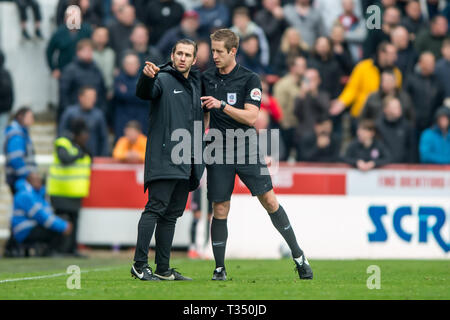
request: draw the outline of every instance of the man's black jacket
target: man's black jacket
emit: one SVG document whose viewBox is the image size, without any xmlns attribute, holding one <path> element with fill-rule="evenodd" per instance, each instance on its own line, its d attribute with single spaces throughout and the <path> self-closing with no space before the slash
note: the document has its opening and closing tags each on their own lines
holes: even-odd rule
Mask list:
<svg viewBox="0 0 450 320">
<path fill-rule="evenodd" d="M 173 68 L 171 62 L 161 66 L 159 71 L 155 78 L 149 78 L 142 73 L 137 84 L 136 94 L 139 98 L 150 101 L 150 120 L 145 159 L 144 191 L 151 181 L 165 179 L 190 179 L 190 190 L 195 190 L 198 186 L 205 167 L 202 158 L 204 148 L 203 135 L 204 131 L 203 112 L 201 105 L 201 74 L 196 70 L 191 70 L 187 79 L 179 72 Z M 171 156 L 173 147 L 181 142 L 171 140 L 172 133 L 178 129 L 185 129 L 191 133 L 191 151 L 194 147 L 194 120 L 201 124 L 201 133 L 196 135 L 195 139 L 201 139 L 201 150 L 195 154 L 198 158 L 196 162 L 201 164 L 192 165 L 188 163 L 174 164 Z M 190 153 L 192 159 L 195 153 Z"/>
</svg>

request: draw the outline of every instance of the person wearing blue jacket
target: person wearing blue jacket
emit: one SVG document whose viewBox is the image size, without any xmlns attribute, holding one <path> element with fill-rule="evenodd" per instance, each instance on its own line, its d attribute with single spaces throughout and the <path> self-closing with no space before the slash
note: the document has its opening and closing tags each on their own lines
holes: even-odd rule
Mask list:
<svg viewBox="0 0 450 320">
<path fill-rule="evenodd" d="M 135 120 L 139 122 L 142 128 L 143 134 L 147 135 L 149 124 L 149 113 L 148 102 L 139 98 L 135 95 L 136 85 L 139 79 L 140 61 L 138 56 L 133 53 L 129 53 L 124 56 L 122 63 L 122 69 L 120 73 L 114 80 L 114 92 L 113 107 L 115 115 L 114 120 L 114 131 L 116 139 L 120 138 L 124 131 L 126 124 L 130 121 Z"/>
<path fill-rule="evenodd" d="M 13 204 L 13 214 L 11 220 L 11 224 L 12 234 L 15 241 L 20 244 L 26 244 L 45 243 L 51 251 L 57 251 L 65 243 L 64 238 L 72 233 L 73 228 L 71 223 L 60 218 L 54 214 L 49 203 L 45 200 L 45 187 L 42 186 L 42 177 L 36 172 L 31 172 L 26 179 L 19 179 L 15 184 L 17 192 L 14 197 Z"/>
<path fill-rule="evenodd" d="M 421 163 L 438 164 L 450 164 L 450 108 L 446 107 L 442 107 L 436 111 L 436 125 L 424 131 L 421 136 L 419 145 L 420 159 Z"/>
<path fill-rule="evenodd" d="M 13 195 L 16 193 L 15 186 L 15 182 L 19 179 L 23 179 L 27 177 L 30 172 L 36 169 L 36 165 L 34 157 L 34 148 L 29 133 L 29 128 L 34 122 L 34 118 L 32 110 L 27 107 L 22 107 L 16 112 L 12 122 L 10 124 L 5 130 L 5 135 L 4 152 L 6 159 L 6 180 Z"/>
</svg>

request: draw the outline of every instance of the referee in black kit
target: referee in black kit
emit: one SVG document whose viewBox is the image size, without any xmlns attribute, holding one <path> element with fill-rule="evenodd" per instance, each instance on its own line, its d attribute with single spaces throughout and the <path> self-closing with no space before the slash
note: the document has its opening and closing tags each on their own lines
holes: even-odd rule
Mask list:
<svg viewBox="0 0 450 320">
<path fill-rule="evenodd" d="M 195 42 L 187 39 L 178 41 L 172 49 L 171 62 L 159 67 L 148 61 L 138 82 L 135 94 L 142 99 L 151 101 L 150 114 L 150 123 L 146 149 L 145 166 L 144 189 L 149 189 L 148 201 L 139 221 L 137 242 L 134 259 L 134 263 L 131 269 L 132 276 L 141 280 L 193 280 L 168 267 L 176 221 L 184 213 L 189 191 L 197 189 L 204 169 L 203 161 L 193 161 L 195 156 L 191 153 L 189 160 L 178 165 L 172 158 L 172 151 L 176 144 L 171 138 L 172 133 L 178 129 L 185 129 L 193 139 L 195 127 L 194 122 L 198 120 L 204 133 L 204 116 L 200 100 L 201 90 L 201 84 L 200 73 L 190 69 L 196 61 L 197 46 Z M 148 263 L 148 254 L 150 242 L 155 230 L 156 255 L 155 260 L 157 266 L 154 273 Z"/>
<path fill-rule="evenodd" d="M 213 217 L 211 225 L 211 237 L 216 267 L 213 273 L 212 280 L 226 280 L 225 259 L 225 252 L 228 233 L 227 228 L 227 219 L 230 208 L 230 201 L 234 186 L 236 173 L 254 196 L 257 196 L 262 205 L 268 213 L 274 226 L 280 233 L 289 245 L 300 279 L 313 279 L 313 273 L 307 259 L 298 244 L 295 235 L 288 218 L 282 206 L 278 202 L 272 186 L 270 174 L 262 174 L 262 169 L 267 168 L 265 163 L 250 164 L 249 157 L 251 152 L 259 152 L 256 139 L 245 139 L 245 164 L 236 163 L 236 158 L 232 164 L 224 160 L 222 164 L 218 163 L 207 164 L 207 175 L 208 197 L 213 203 Z M 261 83 L 258 75 L 236 63 L 236 55 L 239 44 L 239 37 L 229 29 L 219 29 L 211 35 L 211 49 L 216 67 L 210 68 L 203 73 L 202 82 L 203 97 L 202 98 L 203 108 L 210 111 L 210 132 L 214 129 L 219 130 L 226 141 L 235 140 L 235 134 L 227 136 L 227 130 L 231 129 L 235 132 L 240 129 L 257 135 L 253 125 L 257 119 L 261 100 Z M 224 159 L 231 153 L 227 144 L 223 149 Z M 237 149 L 241 147 L 234 144 L 234 156 Z"/>
</svg>

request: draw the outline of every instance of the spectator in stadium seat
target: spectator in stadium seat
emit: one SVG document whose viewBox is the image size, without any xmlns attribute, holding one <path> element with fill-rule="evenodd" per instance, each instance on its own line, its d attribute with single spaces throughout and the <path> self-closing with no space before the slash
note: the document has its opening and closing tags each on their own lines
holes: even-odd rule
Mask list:
<svg viewBox="0 0 450 320">
<path fill-rule="evenodd" d="M 285 30 L 282 37 L 280 46 L 276 52 L 273 65 L 276 73 L 281 77 L 287 74 L 289 69 L 287 61 L 292 57 L 299 56 L 308 57 L 308 52 L 309 48 L 307 44 L 302 40 L 301 35 L 295 28 L 290 27 Z"/>
<path fill-rule="evenodd" d="M 313 131 L 313 129 L 316 119 L 321 118 L 329 114 L 330 101 L 329 94 L 320 88 L 321 80 L 320 73 L 315 69 L 307 69 L 302 80 L 299 90 L 294 101 L 294 113 L 298 121 L 295 140 L 297 148 L 297 161 L 300 161 L 302 152 L 300 148 L 300 142 L 304 133 Z"/>
<path fill-rule="evenodd" d="M 383 101 L 383 111 L 376 121 L 376 127 L 378 136 L 390 152 L 392 163 L 413 163 L 417 162 L 417 141 L 415 137 L 415 133 L 411 123 L 403 115 L 403 108 L 399 99 L 391 96 L 386 96 Z"/>
<path fill-rule="evenodd" d="M 42 36 L 40 26 L 42 17 L 41 16 L 40 8 L 39 3 L 35 0 L 14 0 L 19 10 L 20 22 L 22 33 L 22 37 L 26 40 L 31 40 L 30 36 L 26 28 L 27 20 L 28 20 L 27 15 L 27 11 L 28 7 L 31 7 L 33 14 L 34 18 L 35 36 L 40 39 L 42 39 Z"/>
<path fill-rule="evenodd" d="M 89 133 L 89 138 L 86 149 L 87 149 L 92 157 L 104 157 L 109 156 L 109 149 L 108 130 L 105 117 L 103 113 L 99 108 L 95 107 L 97 96 L 96 89 L 93 87 L 86 86 L 79 89 L 78 98 L 78 103 L 67 108 L 62 115 L 58 127 L 58 136 L 66 135 L 71 130 L 70 126 L 75 119 L 83 119 L 87 125 Z"/>
<path fill-rule="evenodd" d="M 258 135 L 259 146 L 260 150 L 264 157 L 267 163 L 269 164 L 273 161 L 279 161 L 279 159 L 287 157 L 285 155 L 286 150 L 282 139 L 273 139 L 273 132 L 274 134 L 273 128 L 270 127 L 271 118 L 270 114 L 270 110 L 266 108 L 266 105 L 261 105 L 254 127 Z M 274 137 L 280 137 L 278 135 Z"/>
<path fill-rule="evenodd" d="M 376 138 L 376 130 L 375 123 L 371 120 L 362 120 L 358 123 L 357 138 L 352 141 L 348 147 L 343 158 L 343 161 L 357 168 L 362 171 L 368 171 L 373 169 L 390 163 L 391 159 L 389 151 L 381 141 Z"/>
<path fill-rule="evenodd" d="M 108 46 L 109 38 L 109 30 L 105 27 L 97 27 L 94 31 L 92 37 L 93 49 L 94 47 L 93 55 L 93 59 L 95 63 L 101 72 L 104 80 L 105 86 L 107 93 L 107 99 L 110 100 L 113 95 L 113 88 L 115 65 L 115 54 L 113 50 Z"/>
<path fill-rule="evenodd" d="M 162 55 L 156 47 L 149 45 L 149 33 L 147 27 L 143 24 L 137 24 L 134 28 L 131 34 L 130 39 L 131 45 L 131 49 L 138 55 L 141 66 L 141 68 L 145 68 L 145 61 L 151 61 L 157 65 L 163 64 L 165 62 Z M 121 59 L 123 62 L 123 54 Z"/>
<path fill-rule="evenodd" d="M 422 29 L 427 28 L 428 25 L 423 16 L 420 3 L 418 0 L 409 0 L 405 7 L 405 14 L 401 21 L 401 25 L 405 27 L 408 31 L 410 35 L 410 39 L 413 40 L 415 39 L 417 35 Z"/>
<path fill-rule="evenodd" d="M 184 13 L 180 24 L 166 31 L 161 38 L 156 46 L 161 53 L 165 61 L 169 61 L 171 50 L 174 45 L 177 41 L 185 38 L 190 39 L 195 41 L 199 39 L 198 29 L 199 27 L 199 17 L 196 11 L 191 10 Z"/>
<path fill-rule="evenodd" d="M 240 7 L 234 10 L 232 20 L 233 25 L 230 29 L 238 35 L 242 39 L 252 34 L 254 34 L 258 37 L 259 41 L 260 53 L 260 61 L 263 66 L 268 66 L 270 61 L 270 49 L 268 41 L 263 29 L 250 19 L 251 17 L 248 9 L 244 7 Z"/>
<path fill-rule="evenodd" d="M 82 206 L 82 199 L 89 196 L 92 159 L 87 148 L 87 144 L 89 137 L 89 131 L 85 121 L 81 118 L 73 118 L 70 124 L 70 131 L 67 135 L 57 138 L 54 143 L 53 162 L 49 169 L 49 174 L 47 180 L 47 192 L 50 197 L 51 204 L 55 212 L 59 217 L 69 221 L 73 226 L 73 232 L 65 245 L 61 250 L 63 253 L 75 256 L 80 256 L 77 246 L 77 240 L 78 220 L 79 212 Z"/>
<path fill-rule="evenodd" d="M 270 66 L 266 65 L 262 65 L 260 57 L 261 53 L 258 35 L 250 34 L 241 39 L 240 50 L 237 56 L 237 62 L 241 65 L 258 74 L 259 75 L 264 75 L 271 74 Z"/>
<path fill-rule="evenodd" d="M 11 221 L 12 232 L 14 240 L 18 243 L 28 245 L 33 245 L 37 243 L 44 244 L 48 246 L 41 255 L 50 255 L 58 252 L 59 248 L 67 242 L 67 238 L 72 232 L 73 228 L 72 224 L 56 216 L 45 198 L 45 187 L 42 186 L 42 179 L 38 173 L 35 172 L 30 174 L 27 178 L 23 178 L 17 181 L 15 186 L 18 191 L 13 200 L 13 207 L 14 209 Z M 8 252 L 5 256 L 14 256 L 14 253 Z"/>
<path fill-rule="evenodd" d="M 365 59 L 370 58 L 376 53 L 377 48 L 381 43 L 386 41 L 390 42 L 390 37 L 392 30 L 400 24 L 401 18 L 401 14 L 400 10 L 396 7 L 392 6 L 385 9 L 384 13 L 383 13 L 381 29 L 377 29 L 377 28 L 369 30 L 368 34 L 363 46 L 364 54 Z"/>
<path fill-rule="evenodd" d="M 432 52 L 437 59 L 441 58 L 441 50 L 442 44 L 445 39 L 449 37 L 448 30 L 448 21 L 444 16 L 440 15 L 436 15 L 430 22 L 430 27 L 421 31 L 417 36 L 415 43 L 415 47 L 418 53 L 421 54 L 427 51 Z"/>
<path fill-rule="evenodd" d="M 107 3 L 106 5 L 107 9 L 105 11 L 105 25 L 107 26 L 113 23 L 113 21 L 117 21 L 117 17 L 119 13 L 120 10 L 125 6 L 130 5 L 130 1 L 128 0 L 108 0 L 110 1 L 110 5 L 109 8 Z M 137 8 L 139 7 L 135 6 L 136 10 L 139 9 Z"/>
<path fill-rule="evenodd" d="M 255 13 L 254 22 L 261 27 L 265 34 L 269 43 L 270 57 L 271 64 L 273 63 L 277 52 L 280 46 L 282 36 L 285 30 L 289 26 L 284 18 L 284 12 L 280 4 L 280 0 L 262 0 L 263 6 L 264 8 Z"/>
<path fill-rule="evenodd" d="M 142 132 L 141 127 L 139 122 L 133 120 L 128 122 L 125 126 L 124 131 L 124 136 L 120 137 L 117 142 L 114 148 L 113 153 L 113 158 L 125 162 L 137 162 L 144 163 L 145 157 L 147 138 Z"/>
<path fill-rule="evenodd" d="M 198 40 L 197 43 L 198 50 L 197 51 L 197 61 L 195 65 L 195 67 L 199 69 L 202 72 L 215 65 L 211 54 L 211 50 L 210 46 L 209 41 L 203 40 Z"/>
<path fill-rule="evenodd" d="M 415 119 L 415 114 L 413 102 L 409 94 L 402 89 L 397 87 L 397 81 L 396 76 L 393 70 L 384 70 L 381 75 L 379 90 L 369 95 L 360 116 L 363 119 L 370 119 L 374 121 L 382 114 L 383 108 L 383 100 L 389 96 L 398 98 L 402 107 L 402 113 L 409 122 L 414 123 Z"/>
<path fill-rule="evenodd" d="M 263 76 L 261 79 L 262 92 L 261 101 L 261 108 L 266 110 L 269 114 L 270 118 L 269 128 L 279 128 L 279 123 L 283 117 L 283 113 L 281 108 L 276 98 L 271 94 L 269 90 L 269 86 L 266 79 Z"/>
<path fill-rule="evenodd" d="M 350 45 L 345 38 L 345 30 L 339 23 L 333 26 L 331 31 L 330 38 L 332 45 L 332 50 L 336 59 L 340 66 L 343 73 L 343 77 L 340 81 L 341 84 L 345 84 L 348 78 L 352 71 L 354 66 L 352 54 L 350 49 Z"/>
<path fill-rule="evenodd" d="M 76 54 L 76 47 L 78 42 L 83 39 L 90 38 L 91 36 L 91 27 L 82 20 L 81 16 L 78 16 L 77 20 L 81 22 L 80 29 L 70 29 L 65 25 L 60 25 L 53 35 L 51 37 L 46 50 L 47 63 L 52 73 L 52 77 L 56 79 L 60 78 L 63 68 L 72 62 Z M 68 16 L 79 15 L 78 11 L 71 13 L 66 9 L 66 20 Z"/>
<path fill-rule="evenodd" d="M 298 121 L 295 115 L 294 103 L 300 89 L 302 79 L 307 68 L 307 63 L 305 58 L 300 56 L 295 57 L 290 57 L 288 62 L 289 68 L 289 73 L 280 79 L 274 86 L 273 91 L 275 99 L 278 101 L 282 109 L 283 117 L 280 123 L 280 135 L 286 148 L 286 153 L 284 158 L 280 158 L 281 161 L 286 161 L 290 155 L 291 149 L 295 148 L 295 136 L 298 125 Z"/>
<path fill-rule="evenodd" d="M 397 58 L 396 65 L 400 70 L 406 79 L 413 71 L 418 59 L 418 55 L 411 41 L 410 40 L 410 36 L 406 28 L 402 26 L 397 26 L 391 33 L 391 41 L 393 45 L 397 48 Z"/>
<path fill-rule="evenodd" d="M 135 10 L 133 6 L 129 5 L 125 5 L 118 8 L 116 15 L 115 13 L 116 20 L 111 22 L 112 23 L 108 26 L 109 32 L 109 43 L 110 47 L 114 50 L 116 57 L 116 62 L 115 60 L 116 67 L 120 67 L 120 60 L 122 56 L 123 52 L 129 49 L 129 42 L 128 40 L 137 22 L 135 14 Z"/>
<path fill-rule="evenodd" d="M 156 46 L 166 32 L 171 29 L 180 25 L 184 12 L 183 6 L 176 1 L 172 0 L 158 0 L 149 2 L 146 11 L 146 19 L 144 23 L 151 31 L 150 44 Z"/>
<path fill-rule="evenodd" d="M 149 115 L 148 104 L 143 100 L 136 96 L 136 84 L 139 78 L 139 72 L 141 65 L 138 56 L 133 53 L 128 53 L 123 59 L 121 73 L 114 79 L 114 97 L 113 101 L 114 111 L 114 132 L 116 139 L 122 135 L 125 125 L 131 120 L 138 120 L 145 135 L 148 131 Z"/>
<path fill-rule="evenodd" d="M 339 156 L 340 144 L 339 139 L 333 132 L 333 122 L 328 116 L 323 116 L 315 119 L 313 130 L 305 132 L 300 141 L 300 147 L 301 153 L 299 159 L 301 161 L 312 162 L 331 163 L 339 161 Z"/>
<path fill-rule="evenodd" d="M 288 4 L 283 7 L 284 11 L 285 18 L 289 25 L 297 29 L 301 33 L 304 40 L 311 48 L 314 44 L 314 43 L 318 37 L 326 35 L 325 25 L 324 25 L 321 14 L 318 10 L 312 7 L 310 0 L 296 0 L 295 4 Z"/>
<path fill-rule="evenodd" d="M 450 99 L 450 39 L 446 39 L 443 43 L 442 48 L 442 57 L 436 64 L 436 69 L 435 73 L 440 82 L 444 85 L 445 95 L 446 100 Z"/>
<path fill-rule="evenodd" d="M 433 124 L 433 117 L 436 111 L 443 103 L 445 94 L 443 86 L 435 74 L 435 56 L 430 52 L 425 52 L 420 55 L 418 66 L 418 71 L 410 76 L 405 84 L 405 89 L 409 94 L 414 102 L 416 119 L 415 126 L 417 133 L 417 139 L 419 138 L 422 132 Z"/>
<path fill-rule="evenodd" d="M 381 72 L 385 69 L 394 68 L 398 88 L 402 87 L 402 75 L 399 69 L 394 66 L 397 56 L 397 50 L 391 43 L 383 42 L 378 47 L 376 57 L 363 60 L 356 65 L 341 95 L 335 100 L 332 103 L 330 111 L 331 115 L 339 115 L 347 107 L 351 107 L 350 112 L 353 124 L 353 132 L 356 119 L 359 117 L 368 96 L 379 89 L 380 84 Z"/>
<path fill-rule="evenodd" d="M 235 12 L 233 11 L 240 7 L 244 7 L 248 8 L 251 17 L 254 17 L 257 12 L 262 9 L 262 1 L 248 0 L 222 0 L 224 4 L 225 4 L 229 7 L 231 12 Z M 283 2 L 288 1 L 294 1 L 292 0 L 283 0 Z"/>
<path fill-rule="evenodd" d="M 228 27 L 230 24 L 230 15 L 229 8 L 222 3 L 216 0 L 201 0 L 201 6 L 196 7 L 194 10 L 198 13 L 199 17 L 199 36 L 205 39 L 209 38 L 209 35 L 215 30 Z"/>
<path fill-rule="evenodd" d="M 341 92 L 343 87 L 341 83 L 341 79 L 344 73 L 340 65 L 334 55 L 332 48 L 332 44 L 330 39 L 326 37 L 319 37 L 316 41 L 310 57 L 308 60 L 308 67 L 318 70 L 321 79 L 320 84 L 320 89 L 327 92 L 330 98 L 333 99 L 337 98 Z"/>
<path fill-rule="evenodd" d="M 70 5 L 74 5 L 78 6 L 81 10 L 83 21 L 84 21 L 94 27 L 102 25 L 103 17 L 104 16 L 103 9 L 103 5 L 102 0 L 59 0 L 56 11 L 56 17 L 57 25 L 60 25 L 64 23 L 64 16 L 65 12 Z"/>
<path fill-rule="evenodd" d="M 435 115 L 436 121 L 434 126 L 424 131 L 421 136 L 419 146 L 420 156 L 420 160 L 422 163 L 441 164 L 450 164 L 450 109 L 446 107 L 440 107 Z"/>
<path fill-rule="evenodd" d="M 93 60 L 93 42 L 89 39 L 82 39 L 77 45 L 76 57 L 73 62 L 66 66 L 63 70 L 60 78 L 59 87 L 60 106 L 57 112 L 58 120 L 67 107 L 76 104 L 78 101 L 78 93 L 79 89 L 85 86 L 90 86 L 96 89 L 97 95 L 97 100 L 96 104 L 106 115 L 106 89 L 102 73 Z"/>
<path fill-rule="evenodd" d="M 338 13 L 342 11 L 342 12 L 336 19 L 338 22 L 346 31 L 353 30 L 358 27 L 361 17 L 362 16 L 358 15 L 355 9 L 355 4 L 359 3 L 352 0 L 341 0 L 340 2 L 341 10 L 335 10 L 332 14 Z M 329 16 L 324 18 L 324 20 L 328 20 L 328 23 L 332 23 L 336 21 Z M 338 3 L 340 1 L 334 1 Z M 330 1 L 325 1 L 328 2 Z"/>
<path fill-rule="evenodd" d="M 13 83 L 10 72 L 4 67 L 5 57 L 2 51 L 0 49 L 0 152 L 4 150 L 3 148 L 5 136 L 4 131 L 7 126 L 10 111 L 12 110 L 14 100 L 14 96 Z"/>
</svg>

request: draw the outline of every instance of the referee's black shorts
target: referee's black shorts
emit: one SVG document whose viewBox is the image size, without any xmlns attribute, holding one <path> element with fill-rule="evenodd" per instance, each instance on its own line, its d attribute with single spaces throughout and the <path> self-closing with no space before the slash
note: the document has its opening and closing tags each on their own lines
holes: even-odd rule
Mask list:
<svg viewBox="0 0 450 320">
<path fill-rule="evenodd" d="M 250 191 L 253 196 L 258 196 L 272 190 L 272 181 L 265 164 L 258 163 L 256 164 L 215 164 L 207 165 L 207 177 L 208 199 L 213 202 L 220 202 L 229 201 L 235 185 L 235 178 L 236 173 Z"/>
</svg>

